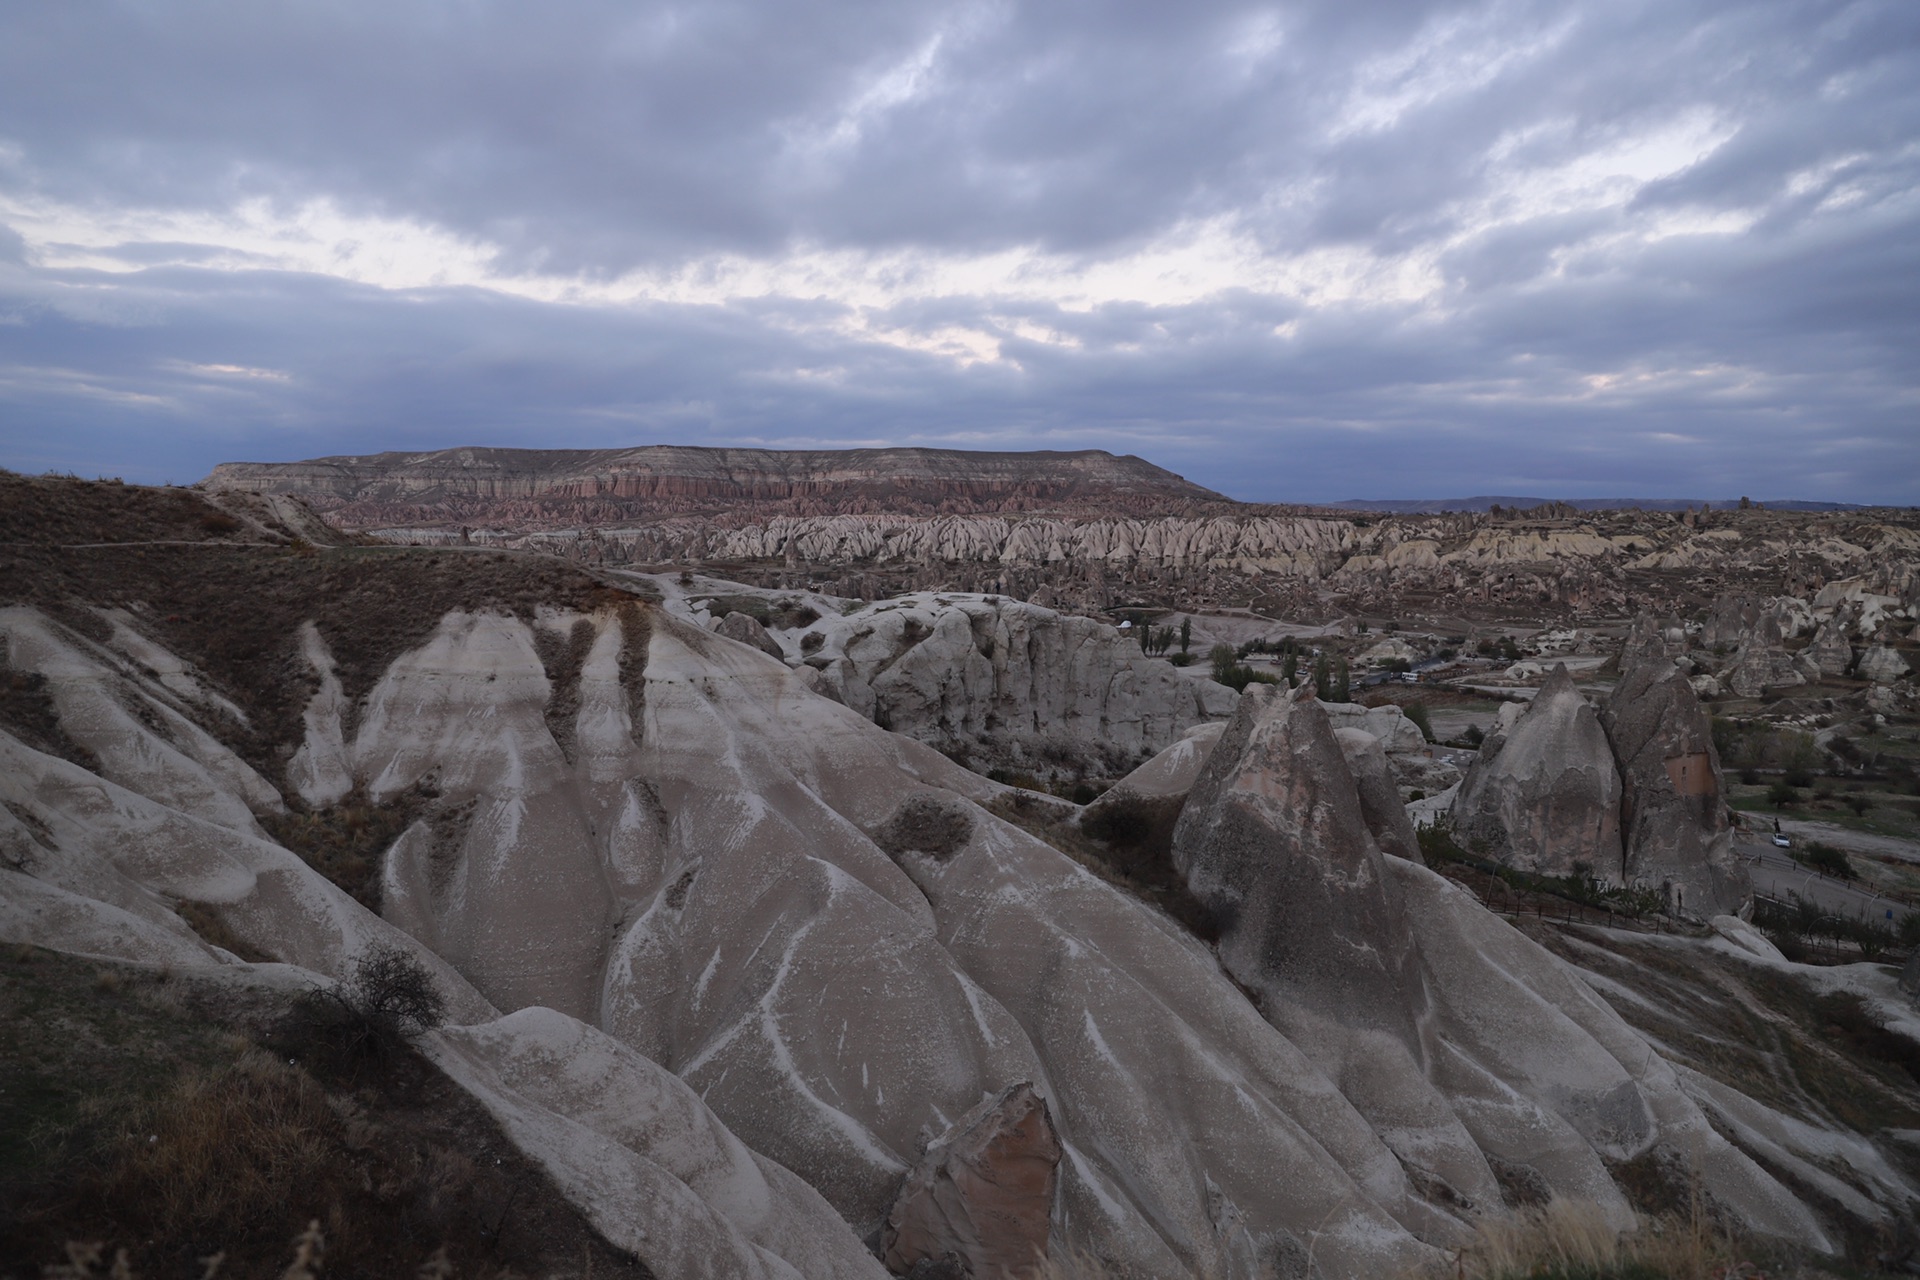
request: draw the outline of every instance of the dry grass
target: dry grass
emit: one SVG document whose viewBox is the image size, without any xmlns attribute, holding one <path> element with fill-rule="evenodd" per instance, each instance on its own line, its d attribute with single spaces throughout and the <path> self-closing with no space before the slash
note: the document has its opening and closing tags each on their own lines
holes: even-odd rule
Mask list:
<svg viewBox="0 0 1920 1280">
<path fill-rule="evenodd" d="M 323 1280 L 388 1280 L 420 1273 L 485 1280 L 507 1274 L 642 1279 L 648 1270 L 605 1243 L 470 1098 L 400 1040 L 372 1074 L 332 1072 L 323 1056 L 288 1051 L 270 1031 L 285 1001 L 262 995 L 244 1002 L 227 986 L 23 949 L 0 959 L 0 1275 L 20 1280 L 57 1265 L 62 1275 L 107 1275 L 123 1249 L 129 1274 L 185 1280 L 204 1275 L 207 1257 L 224 1254 L 217 1280 L 273 1280 L 286 1275 L 295 1236 L 317 1231 L 310 1254 L 325 1242 Z M 91 1258 L 82 1270 L 67 1242 Z"/>
<path fill-rule="evenodd" d="M 1689 1217 L 1650 1219 L 1637 1233 L 1615 1233 L 1597 1206 L 1560 1201 L 1507 1218 L 1479 1222 L 1476 1243 L 1462 1254 L 1453 1273 L 1476 1280 L 1723 1280 L 1729 1277 L 1761 1274 L 1698 1207 Z"/>
</svg>

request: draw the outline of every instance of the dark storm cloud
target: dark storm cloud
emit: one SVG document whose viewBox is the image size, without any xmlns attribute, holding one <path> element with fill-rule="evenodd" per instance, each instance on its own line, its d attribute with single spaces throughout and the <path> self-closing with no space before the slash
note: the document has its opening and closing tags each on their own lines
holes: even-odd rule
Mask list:
<svg viewBox="0 0 1920 1280">
<path fill-rule="evenodd" d="M 826 0 L 812 4 L 79 4 L 8 7 L 0 30 L 0 464 L 191 480 L 217 460 L 482 442 L 597 445 L 639 441 L 1091 445 L 1141 453 L 1239 497 L 1308 499 L 1495 490 L 1920 500 L 1920 8 L 1901 0 L 1665 3 L 939 4 Z M 479 288 L 377 287 L 365 242 L 288 256 L 318 206 L 355 234 L 401 223 L 479 250 Z M 603 284 L 634 270 L 724 280 L 728 262 L 812 262 L 813 274 L 689 300 L 528 300 L 508 276 Z M 1079 288 L 1078 277 L 1181 238 L 1239 252 L 1249 272 L 1203 288 L 1162 286 L 1156 258 L 1137 288 Z M 834 282 L 844 255 L 892 255 L 880 285 Z M 967 276 L 967 263 L 992 253 L 1043 255 L 1029 268 Z M 916 287 L 957 262 L 963 284 Z"/>
</svg>

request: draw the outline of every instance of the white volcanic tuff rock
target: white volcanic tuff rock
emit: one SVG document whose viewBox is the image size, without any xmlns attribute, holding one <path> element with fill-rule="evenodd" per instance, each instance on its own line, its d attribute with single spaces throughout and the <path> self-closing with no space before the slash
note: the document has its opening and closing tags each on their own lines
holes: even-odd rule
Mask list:
<svg viewBox="0 0 1920 1280">
<path fill-rule="evenodd" d="M 235 830 L 261 834 L 253 813 L 280 811 L 285 807 L 277 792 L 246 764 L 186 715 L 170 690 L 112 652 L 65 629 L 31 607 L 0 608 L 0 639 L 4 639 L 7 665 L 42 676 L 67 737 L 97 756 L 106 779 Z M 171 670 L 185 671 L 184 663 L 160 661 Z"/>
<path fill-rule="evenodd" d="M 887 1275 L 818 1193 L 787 1169 L 747 1148 L 678 1077 L 605 1034 L 553 1010 L 534 1007 L 476 1027 L 447 1028 L 428 1037 L 428 1051 L 439 1065 L 487 1106 L 518 1146 L 534 1157 L 609 1240 L 643 1257 L 657 1274 L 681 1277 L 868 1277 L 878 1280 Z"/>
<path fill-rule="evenodd" d="M 645 703 L 649 769 L 679 839 L 664 888 L 633 922 L 609 975 L 605 1010 L 615 1033 L 678 1070 L 746 1140 L 804 1175 L 857 1224 L 875 1224 L 891 1199 L 922 1127 L 941 1128 L 991 1088 L 1033 1079 L 1054 1103 L 1067 1149 L 1060 1177 L 1065 1236 L 1152 1274 L 1182 1274 L 1219 1256 L 1211 1217 L 1192 1189 L 1215 1141 L 1198 1114 L 1155 1115 L 1172 1091 L 1273 1097 L 1250 1133 L 1235 1197 L 1255 1222 L 1316 1222 L 1340 1207 L 1340 1165 L 1316 1188 L 1261 1189 L 1276 1161 L 1325 1160 L 1292 1134 L 1299 1107 L 1278 1097 L 1328 1097 L 1327 1085 L 1296 1082 L 1277 1063 L 1257 1072 L 1225 1044 L 1251 1032 L 1267 1057 L 1277 1046 L 1197 943 L 1040 843 L 955 799 L 969 830 L 962 848 L 900 856 L 911 880 L 858 832 L 888 828 L 913 776 L 983 797 L 1000 789 L 803 692 L 767 659 L 678 626 L 655 626 Z M 1356 1207 L 1333 1214 L 1334 1228 L 1356 1213 L 1354 1244 L 1327 1247 L 1333 1257 L 1419 1257 L 1418 1247 L 1375 1210 Z M 1338 1150 L 1379 1152 L 1370 1135 L 1349 1116 Z M 1168 1055 L 1167 1037 L 1193 1048 Z"/>
<path fill-rule="evenodd" d="M 1912 671 L 1906 660 L 1895 650 L 1885 645 L 1874 645 L 1865 650 L 1858 661 L 1856 672 L 1860 678 L 1879 684 L 1890 684 L 1909 675 Z"/>
<path fill-rule="evenodd" d="M 288 782 L 308 805 L 326 808 L 346 797 L 353 789 L 352 763 L 343 736 L 348 705 L 331 656 L 316 626 L 310 621 L 302 624 L 299 634 L 301 654 L 319 681 L 319 686 L 302 711 L 304 738 L 287 767 Z"/>
<path fill-rule="evenodd" d="M 1231 972 L 1263 993 L 1262 1010 L 1329 1075 L 1403 1160 L 1480 1204 L 1498 1199 L 1489 1158 L 1529 1168 L 1558 1195 L 1594 1200 L 1623 1226 L 1631 1217 L 1600 1160 L 1630 1158 L 1663 1143 L 1695 1154 L 1709 1192 L 1748 1221 L 1787 1235 L 1819 1229 L 1793 1196 L 1715 1133 L 1661 1058 L 1560 961 L 1490 915 L 1457 886 L 1406 860 L 1384 858 L 1363 825 L 1360 802 L 1318 702 L 1261 691 L 1244 700 L 1193 791 L 1176 836 L 1175 855 L 1196 892 L 1234 912 L 1220 952 Z"/>
<path fill-rule="evenodd" d="M 1342 727 L 1334 730 L 1335 736 L 1356 785 L 1366 825 L 1383 852 L 1413 861 L 1424 863 L 1414 828 L 1399 794 L 1391 766 L 1379 739 L 1362 730 Z"/>
<path fill-rule="evenodd" d="M 18 871 L 7 876 L 0 936 L 148 962 L 232 960 L 202 943 L 171 909 L 182 900 L 207 906 L 237 939 L 260 952 L 338 978 L 375 943 L 413 951 L 436 974 L 455 1017 L 492 1017 L 493 1009 L 451 967 L 360 906 L 290 852 L 251 830 L 239 830 L 220 821 L 240 801 L 228 793 L 210 821 L 183 808 L 199 798 L 167 772 L 151 771 L 139 777 L 158 794 L 142 794 L 59 758 L 42 754 L 0 731 L 0 797 L 11 820 L 0 832 Z M 157 732 L 137 720 L 124 729 L 126 741 L 108 742 L 102 721 L 85 718 L 91 746 L 102 759 L 123 755 L 165 759 Z M 41 640 L 80 657 L 82 640 L 37 614 L 31 619 Z M 89 690 L 96 699 L 132 698 L 143 677 L 112 677 Z M 81 719 L 94 703 L 77 699 Z"/>
<path fill-rule="evenodd" d="M 442 938 L 490 936 L 515 962 L 464 961 L 480 979 L 569 992 L 597 984 L 595 1023 L 683 1078 L 742 1141 L 799 1173 L 862 1231 L 877 1225 L 926 1132 L 938 1132 L 988 1092 L 1032 1080 L 1058 1118 L 1063 1150 L 1056 1239 L 1148 1275 L 1214 1274 L 1248 1253 L 1291 1258 L 1306 1239 L 1326 1276 L 1369 1276 L 1413 1267 L 1466 1238 L 1463 1222 L 1418 1191 L 1429 1173 L 1486 1205 L 1496 1199 L 1480 1148 L 1534 1168 L 1557 1190 L 1618 1204 L 1588 1145 L 1628 1151 L 1647 1132 L 1686 1142 L 1691 1112 L 1669 1109 L 1656 1054 L 1582 1006 L 1592 995 L 1560 969 L 1530 970 L 1537 949 L 1443 881 L 1342 836 L 1362 881 L 1397 885 L 1428 980 L 1423 994 L 1397 989 L 1354 1035 L 1320 1024 L 1313 999 L 1275 1001 L 1274 1016 L 1306 1029 L 1296 1041 L 1263 1020 L 1194 937 L 975 805 L 1002 790 L 806 691 L 769 657 L 643 609 L 644 623 L 602 614 L 580 681 L 572 758 L 561 752 L 542 714 L 545 689 L 525 623 L 456 613 L 376 687 L 351 753 L 356 780 L 386 794 L 430 776 L 454 811 L 470 799 L 526 816 L 572 788 L 587 855 L 555 857 L 522 914 L 476 870 L 549 858 L 553 847 L 534 821 L 494 821 L 426 858 L 427 893 L 397 907 Z M 7 766 L 77 873 L 42 882 L 130 913 L 162 889 L 223 899 L 222 916 L 253 944 L 333 973 L 370 937 L 397 937 L 275 845 L 166 811 L 143 833 L 128 816 L 161 809 L 61 762 L 28 752 Z M 570 1101 L 537 1093 L 533 1070 L 511 1092 L 583 1130 L 521 1115 L 509 1125 L 593 1213 L 619 1203 L 576 1162 L 591 1150 L 621 1161 Z M 1708 1189 L 1756 1225 L 1819 1241 L 1812 1222 L 1774 1203 L 1708 1150 Z M 1432 1049 L 1433 1092 L 1381 1035 L 1411 1020 Z M 587 981 L 549 966 L 596 963 L 611 901 L 614 946 Z M 918 794 L 953 821 L 902 825 L 899 810 Z M 458 985 L 460 1017 L 492 1017 L 484 1000 Z M 645 674 L 620 661 L 626 643 L 645 643 Z M 90 844 L 67 830 L 76 813 L 96 815 Z M 550 903 L 572 897 L 586 907 L 558 924 Z M 1362 934 L 1388 956 L 1406 946 Z M 514 934 L 559 931 L 535 947 Z"/>
<path fill-rule="evenodd" d="M 1626 882 L 1664 890 L 1673 909 L 1701 917 L 1734 910 L 1748 891 L 1747 879 L 1734 854 L 1719 763 L 1706 716 L 1685 676 L 1671 663 L 1650 663 L 1628 672 L 1615 688 L 1600 716 L 1622 779 L 1622 826 Z"/>
<path fill-rule="evenodd" d="M 1084 810 L 1090 815 L 1112 799 L 1127 796 L 1150 800 L 1184 797 L 1200 774 L 1212 749 L 1225 729 L 1225 721 L 1213 721 L 1192 727 L 1180 740 L 1163 749 L 1124 777 Z"/>
<path fill-rule="evenodd" d="M 1365 707 L 1359 703 L 1322 703 L 1323 712 L 1335 726 L 1355 728 L 1367 732 L 1381 741 L 1384 750 L 1391 755 L 1420 753 L 1425 751 L 1428 743 L 1419 728 L 1396 706 Z"/>
<path fill-rule="evenodd" d="M 449 805 L 472 805 L 466 822 L 415 823 L 388 854 L 383 871 L 383 913 L 463 970 L 496 1003 L 508 1009 L 537 1003 L 590 1019 L 596 1011 L 598 977 L 618 914 L 611 881 L 627 863 L 645 859 L 644 840 L 619 816 L 636 803 L 625 783 L 593 784 L 591 724 L 605 699 L 606 663 L 617 659 L 620 631 L 614 615 L 603 616 L 581 682 L 584 778 L 572 768 L 548 728 L 544 713 L 552 692 L 526 624 L 497 616 L 453 613 L 424 646 L 396 660 L 369 695 L 350 754 L 353 774 L 377 803 L 429 780 Z"/>
<path fill-rule="evenodd" d="M 1447 789 L 1460 781 L 1461 773 L 1455 765 L 1437 756 L 1422 732 L 1397 705 L 1366 707 L 1360 704 L 1329 702 L 1321 705 L 1335 727 L 1356 729 L 1375 737 L 1380 742 L 1396 783 L 1403 791 L 1420 790 L 1430 794 Z"/>
<path fill-rule="evenodd" d="M 737 612 L 731 612 L 722 618 L 715 629 L 717 633 L 737 642 L 747 644 L 775 658 L 785 658 L 781 646 L 770 637 L 764 627 L 753 617 Z"/>
<path fill-rule="evenodd" d="M 1115 568 L 1222 568 L 1316 578 L 1335 571 L 1366 537 L 1347 521 L 1304 517 L 1244 517 L 1068 520 L 1043 518 L 1013 520 L 986 515 L 925 518 L 850 515 L 825 517 L 784 517 L 731 529 L 692 528 L 685 533 L 695 555 L 717 559 L 768 559 L 792 553 L 814 564 L 834 564 L 857 560 L 916 563 L 993 563 L 1024 566 L 1097 562 Z M 1411 551 L 1402 560 L 1410 565 L 1421 558 Z"/>
<path fill-rule="evenodd" d="M 1001 736 L 1037 742 L 1092 744 L 1130 755 L 1161 749 L 1190 727 L 1231 706 L 1232 690 L 1188 677 L 1169 664 L 1143 657 L 1134 643 L 1113 627 L 1000 597 L 923 593 L 877 604 L 845 616 L 823 618 L 807 630 L 823 639 L 806 659 L 836 699 L 892 730 L 936 744 Z"/>
<path fill-rule="evenodd" d="M 1551 875 L 1571 874 L 1578 866 L 1614 885 L 1624 884 L 1620 822 L 1621 782 L 1608 739 L 1597 714 L 1575 687 L 1563 664 L 1559 664 L 1531 703 L 1505 733 L 1487 741 L 1463 781 L 1453 809 L 1455 826 L 1468 842 L 1507 864 Z"/>
<path fill-rule="evenodd" d="M 1477 531 L 1464 546 L 1441 557 L 1442 562 L 1451 565 L 1478 567 L 1515 563 L 1536 563 L 1563 559 L 1612 561 L 1620 556 L 1619 548 L 1610 540 L 1587 530 L 1559 530 L 1539 531 L 1492 528 Z"/>
<path fill-rule="evenodd" d="M 1837 616 L 1821 624 L 1806 652 L 1807 657 L 1824 676 L 1844 676 L 1853 664 L 1854 656 L 1845 626 Z"/>
</svg>

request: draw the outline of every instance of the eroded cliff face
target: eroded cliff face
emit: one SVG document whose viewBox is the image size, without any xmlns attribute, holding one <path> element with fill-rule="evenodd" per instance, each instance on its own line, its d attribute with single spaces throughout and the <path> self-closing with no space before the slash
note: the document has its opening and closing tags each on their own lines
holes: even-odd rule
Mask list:
<svg viewBox="0 0 1920 1280">
<path fill-rule="evenodd" d="M 309 500 L 339 526 L 421 546 L 460 543 L 539 549 L 598 566 L 724 563 L 730 576 L 781 588 L 819 584 L 839 595 L 874 598 L 925 589 L 1001 593 L 1039 604 L 1095 611 L 1145 596 L 1187 610 L 1264 601 L 1265 607 L 1323 612 L 1328 593 L 1370 612 L 1588 617 L 1703 607 L 1732 586 L 1749 595 L 1815 596 L 1835 583 L 1861 578 L 1909 596 L 1920 554 L 1920 530 L 1908 512 L 1576 512 L 1567 508 L 1452 515 L 1366 515 L 1232 502 L 1136 458 L 1097 453 L 967 453 L 931 450 L 787 451 L 658 448 L 617 451 L 452 450 L 275 464 L 222 464 L 208 480 L 210 489 Z"/>
<path fill-rule="evenodd" d="M 942 1136 L 963 1147 L 980 1101 L 1029 1084 L 1058 1142 L 1046 1246 L 1153 1276 L 1252 1274 L 1309 1259 L 1325 1277 L 1393 1274 L 1442 1260 L 1519 1189 L 1588 1200 L 1627 1220 L 1610 1167 L 1670 1150 L 1697 1156 L 1704 1188 L 1739 1223 L 1822 1247 L 1830 1225 L 1715 1132 L 1702 1108 L 1736 1109 L 1775 1169 L 1810 1180 L 1836 1155 L 1876 1171 L 1856 1195 L 1863 1218 L 1909 1213 L 1913 1193 L 1858 1133 L 1779 1115 L 1719 1084 L 1710 1093 L 1618 1017 L 1580 977 L 1446 881 L 1383 848 L 1336 733 L 1317 703 L 1254 694 L 1211 748 L 1196 734 L 1146 766 L 1132 790 L 1167 797 L 1191 786 L 1175 842 L 1199 892 L 1229 886 L 1235 913 L 1220 950 L 1000 814 L 1017 795 L 824 696 L 784 662 L 618 591 L 557 589 L 538 604 L 467 605 L 412 619 L 420 597 L 395 590 L 369 612 L 340 612 L 321 592 L 253 625 L 298 696 L 289 712 L 247 695 L 249 656 L 163 644 L 167 616 L 129 597 L 111 627 L 70 606 L 14 604 L 1 616 L 8 662 L 39 700 L 0 721 L 0 937 L 138 960 L 250 970 L 186 921 L 324 980 L 378 942 L 419 956 L 451 999 L 455 1021 L 429 1049 L 607 1234 L 667 1275 L 880 1275 L 865 1247 Z M 357 900 L 276 838 L 282 812 L 351 803 L 410 819 Z M 191 575 L 126 586 L 193 607 Z"/>
<path fill-rule="evenodd" d="M 843 510 L 954 511 L 1005 510 L 1095 502 L 1133 503 L 1143 510 L 1221 500 L 1221 496 L 1131 455 L 1117 456 L 1101 451 L 1003 453 L 912 448 L 840 450 L 776 450 L 659 445 L 617 450 L 540 450 L 477 448 L 325 458 L 293 463 L 225 463 L 208 478 L 209 488 L 302 496 L 349 525 L 413 522 L 496 522 L 505 517 L 540 527 L 581 520 L 734 509 L 820 514 Z"/>
<path fill-rule="evenodd" d="M 1196 670 L 1188 672 L 1142 655 L 1136 642 L 1113 626 L 996 596 L 922 592 L 871 604 L 821 599 L 814 619 L 747 639 L 795 666 L 806 686 L 853 709 L 879 725 L 992 768 L 1006 768 L 1047 777 L 1062 772 L 1114 776 L 1176 740 L 1192 726 L 1228 715 L 1238 695 Z M 743 615 L 720 619 L 716 631 L 741 638 Z M 713 623 L 704 604 L 687 616 Z"/>
</svg>

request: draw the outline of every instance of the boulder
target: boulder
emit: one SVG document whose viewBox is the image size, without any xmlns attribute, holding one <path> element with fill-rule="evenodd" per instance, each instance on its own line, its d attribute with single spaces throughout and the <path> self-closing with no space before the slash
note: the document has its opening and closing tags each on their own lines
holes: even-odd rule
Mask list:
<svg viewBox="0 0 1920 1280">
<path fill-rule="evenodd" d="M 933 1142 L 909 1174 L 888 1216 L 882 1239 L 884 1262 L 895 1274 L 911 1274 L 915 1266 L 937 1266 L 950 1259 L 972 1280 L 1013 1280 L 1045 1262 L 1062 1147 L 1046 1103 L 1028 1082 L 1019 1082 L 982 1101 Z"/>
<path fill-rule="evenodd" d="M 1506 733 L 1488 739 L 1464 779 L 1454 809 L 1456 829 L 1470 845 L 1507 864 L 1552 876 L 1585 871 L 1615 885 L 1622 883 L 1621 780 L 1598 715 L 1579 692 L 1563 664 L 1557 665 L 1534 700 Z"/>
<path fill-rule="evenodd" d="M 1384 852 L 1416 862 L 1424 862 L 1412 822 L 1400 797 L 1392 767 L 1379 739 L 1360 729 L 1344 727 L 1335 730 L 1335 736 L 1356 785 L 1366 826 Z"/>
<path fill-rule="evenodd" d="M 727 614 L 720 622 L 715 632 L 721 636 L 750 646 L 775 658 L 784 660 L 784 653 L 779 645 L 767 632 L 761 623 L 750 615 L 735 611 Z"/>
<path fill-rule="evenodd" d="M 1735 910 L 1750 890 L 1733 852 L 1720 765 L 1706 714 L 1685 677 L 1671 664 L 1647 664 L 1627 674 L 1616 687 L 1600 717 L 1622 778 L 1623 877 L 1628 885 L 1661 889 L 1674 912 L 1702 918 Z"/>
<path fill-rule="evenodd" d="M 1883 644 L 1868 647 L 1860 657 L 1856 670 L 1857 677 L 1882 685 L 1890 684 L 1909 675 L 1910 669 L 1906 661 L 1899 652 Z"/>
</svg>

